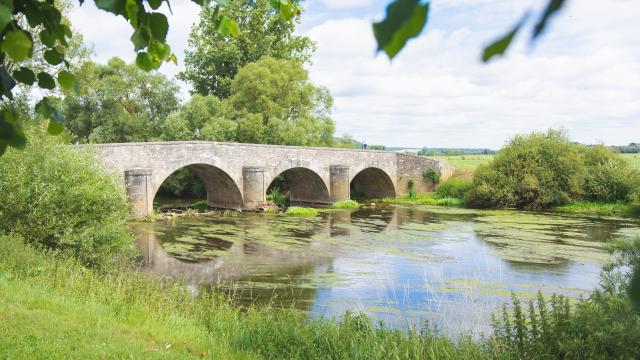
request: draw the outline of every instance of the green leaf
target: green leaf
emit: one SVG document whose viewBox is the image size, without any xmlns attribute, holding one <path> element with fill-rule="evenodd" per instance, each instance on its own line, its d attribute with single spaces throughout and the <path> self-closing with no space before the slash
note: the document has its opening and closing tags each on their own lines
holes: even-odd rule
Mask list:
<svg viewBox="0 0 640 360">
<path fill-rule="evenodd" d="M 154 10 L 157 10 L 161 5 L 163 1 L 164 0 L 148 0 L 148 3 L 150 7 Z"/>
<path fill-rule="evenodd" d="M 39 37 L 41 42 L 48 47 L 53 47 L 55 43 L 55 36 L 49 31 L 45 29 L 46 30 L 42 30 L 39 34 Z"/>
<path fill-rule="evenodd" d="M 0 31 L 3 31 L 8 24 L 12 21 L 12 9 L 11 9 L 4 4 L 0 4 Z"/>
<path fill-rule="evenodd" d="M 217 32 L 223 35 L 228 36 L 236 37 L 240 34 L 240 30 L 238 24 L 233 20 L 223 15 L 219 19 L 219 21 L 216 28 Z"/>
<path fill-rule="evenodd" d="M 126 4 L 125 9 L 127 16 L 135 29 L 138 25 L 138 15 L 139 9 L 137 0 L 126 0 Z"/>
<path fill-rule="evenodd" d="M 148 31 L 149 30 L 145 27 L 138 27 L 134 32 L 130 39 L 134 45 L 134 50 L 137 51 L 144 49 L 147 45 L 149 40 Z"/>
<path fill-rule="evenodd" d="M 21 30 L 14 30 L 6 34 L 3 41 L 2 40 L 1 49 L 11 58 L 16 61 L 21 61 L 26 59 L 31 56 L 33 44 L 31 39 L 27 33 Z"/>
<path fill-rule="evenodd" d="M 73 89 L 75 82 L 75 77 L 72 73 L 62 70 L 58 75 L 58 81 L 60 85 L 63 89 L 69 90 Z"/>
<path fill-rule="evenodd" d="M 36 77 L 34 73 L 31 69 L 24 67 L 19 68 L 19 69 L 14 71 L 12 75 L 14 79 L 20 82 L 30 86 L 35 82 Z"/>
<path fill-rule="evenodd" d="M 11 112 L 7 111 L 2 111 L 0 114 L 0 147 L 2 151 L 6 150 L 6 146 L 11 146 L 18 149 L 24 149 L 26 145 L 26 138 L 24 133 L 20 126 L 15 121 Z"/>
<path fill-rule="evenodd" d="M 151 13 L 149 17 L 149 26 L 154 39 L 164 42 L 169 28 L 167 19 L 165 15 L 161 13 Z"/>
<path fill-rule="evenodd" d="M 7 97 L 7 98 L 12 99 L 13 97 L 11 91 L 16 84 L 15 80 L 11 76 L 4 65 L 0 65 L 0 84 L 1 90 L 0 88 L 1 93 Z"/>
<path fill-rule="evenodd" d="M 47 131 L 50 135 L 54 135 L 55 136 L 61 134 L 64 130 L 64 126 L 60 123 L 52 119 L 50 119 L 47 129 Z"/>
<path fill-rule="evenodd" d="M 44 58 L 48 63 L 52 65 L 56 65 L 60 64 L 64 60 L 64 56 L 55 50 L 54 49 L 50 49 L 44 52 Z"/>
<path fill-rule="evenodd" d="M 532 35 L 532 40 L 534 40 L 541 35 L 546 27 L 549 20 L 551 18 L 562 8 L 566 1 L 564 0 L 550 0 L 543 14 L 534 27 L 534 31 Z"/>
<path fill-rule="evenodd" d="M 392 60 L 406 44 L 409 39 L 416 37 L 421 33 L 427 22 L 430 5 L 429 3 L 421 5 L 419 0 L 395 0 L 386 8 L 386 16 L 384 20 L 373 24 L 373 31 L 378 44 L 378 51 L 383 50 L 388 56 Z"/>
<path fill-rule="evenodd" d="M 147 52 L 139 52 L 136 57 L 136 65 L 140 68 L 145 71 L 149 71 L 155 69 L 154 62 L 152 56 Z"/>
<path fill-rule="evenodd" d="M 95 3 L 98 8 L 118 15 L 122 15 L 126 17 L 125 6 L 125 0 L 95 0 Z"/>
<path fill-rule="evenodd" d="M 484 50 L 482 56 L 482 61 L 486 63 L 490 61 L 493 57 L 504 54 L 510 45 L 515 36 L 523 25 L 528 17 L 528 13 L 523 16 L 523 17 L 520 21 L 511 31 L 488 46 Z"/>
<path fill-rule="evenodd" d="M 636 310 L 640 310 L 640 267 L 635 269 L 630 283 L 629 290 L 629 295 L 632 301 L 633 306 Z"/>
<path fill-rule="evenodd" d="M 55 88 L 55 81 L 52 76 L 45 72 L 39 72 L 37 76 L 38 81 L 38 85 L 40 88 L 52 90 Z"/>
</svg>

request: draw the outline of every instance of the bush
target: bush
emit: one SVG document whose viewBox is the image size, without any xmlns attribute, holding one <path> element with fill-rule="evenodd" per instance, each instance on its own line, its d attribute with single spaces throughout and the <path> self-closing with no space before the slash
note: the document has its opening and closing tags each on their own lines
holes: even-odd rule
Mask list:
<svg viewBox="0 0 640 360">
<path fill-rule="evenodd" d="M 28 243 L 72 253 L 86 266 L 97 267 L 105 265 L 110 262 L 115 254 L 124 249 L 132 249 L 133 239 L 126 222 L 129 214 L 128 206 L 122 189 L 117 186 L 117 181 L 100 167 L 100 162 L 91 154 L 60 144 L 57 139 L 37 131 L 29 136 L 30 142 L 24 151 L 9 150 L 0 159 L 0 228 L 24 238 Z"/>
<path fill-rule="evenodd" d="M 294 207 L 289 207 L 285 213 L 288 216 L 310 217 L 313 217 L 318 215 L 318 211 L 317 210 L 313 208 L 300 207 L 292 206 Z"/>
<path fill-rule="evenodd" d="M 345 201 L 340 201 L 335 203 L 332 205 L 334 208 L 345 209 L 354 209 L 359 207 L 359 205 L 356 201 L 352 200 L 343 200 Z"/>
<path fill-rule="evenodd" d="M 198 210 L 205 210 L 209 209 L 208 201 L 206 200 L 200 200 L 195 202 L 190 205 L 190 208 Z"/>
<path fill-rule="evenodd" d="M 524 209 L 543 209 L 566 204 L 573 200 L 610 201 L 627 200 L 634 189 L 640 186 L 638 171 L 634 170 L 619 156 L 603 146 L 586 146 L 571 142 L 563 131 L 550 130 L 544 133 L 535 132 L 528 135 L 519 135 L 513 138 L 506 147 L 501 150 L 490 164 L 477 167 L 471 188 L 466 195 L 465 200 L 471 207 L 514 207 Z"/>
<path fill-rule="evenodd" d="M 453 198 L 462 199 L 472 186 L 472 182 L 469 180 L 460 179 L 456 178 L 450 178 L 443 181 L 437 186 L 436 191 L 437 195 L 441 198 Z"/>
</svg>

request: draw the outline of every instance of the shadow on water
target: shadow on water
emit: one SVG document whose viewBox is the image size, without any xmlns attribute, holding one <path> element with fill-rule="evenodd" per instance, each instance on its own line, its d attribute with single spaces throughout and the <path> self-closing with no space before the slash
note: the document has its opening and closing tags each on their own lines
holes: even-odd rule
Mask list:
<svg viewBox="0 0 640 360">
<path fill-rule="evenodd" d="M 229 294 L 237 304 L 269 304 L 273 306 L 299 308 L 317 316 L 337 315 L 347 310 L 364 312 L 393 326 L 404 327 L 427 320 L 448 332 L 468 331 L 481 332 L 487 330 L 488 314 L 514 292 L 519 296 L 534 296 L 538 290 L 576 296 L 585 294 L 596 286 L 602 264 L 608 259 L 604 244 L 610 239 L 640 234 L 639 224 L 621 219 L 605 219 L 510 211 L 479 211 L 463 209 L 421 206 L 409 207 L 378 206 L 349 210 L 324 210 L 315 218 L 299 218 L 265 214 L 245 213 L 235 217 L 226 217 L 221 214 L 178 218 L 164 222 L 133 224 L 145 257 L 147 272 L 184 279 L 195 291 L 219 291 Z"/>
</svg>

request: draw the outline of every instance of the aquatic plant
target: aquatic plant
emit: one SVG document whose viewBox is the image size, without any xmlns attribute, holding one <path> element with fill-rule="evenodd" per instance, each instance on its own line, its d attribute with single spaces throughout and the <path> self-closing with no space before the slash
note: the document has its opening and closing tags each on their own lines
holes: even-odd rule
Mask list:
<svg viewBox="0 0 640 360">
<path fill-rule="evenodd" d="M 198 210 L 205 210 L 209 209 L 208 201 L 206 200 L 200 200 L 195 202 L 190 205 L 190 208 Z"/>
<path fill-rule="evenodd" d="M 283 208 L 288 206 L 289 204 L 289 197 L 288 195 L 281 192 L 279 187 L 272 187 L 266 197 L 267 201 L 270 201 L 277 205 L 278 207 Z"/>
<path fill-rule="evenodd" d="M 309 217 L 313 217 L 318 215 L 318 210 L 313 208 L 301 207 L 294 206 L 288 208 L 285 213 L 288 216 Z"/>
<path fill-rule="evenodd" d="M 340 201 L 333 204 L 332 207 L 342 209 L 354 209 L 359 207 L 359 203 L 353 200 L 343 200 L 345 201 Z"/>
</svg>

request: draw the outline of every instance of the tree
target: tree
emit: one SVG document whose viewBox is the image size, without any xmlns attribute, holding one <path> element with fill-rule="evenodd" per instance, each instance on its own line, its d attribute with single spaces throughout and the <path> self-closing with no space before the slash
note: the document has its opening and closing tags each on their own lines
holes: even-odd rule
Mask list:
<svg viewBox="0 0 640 360">
<path fill-rule="evenodd" d="M 248 64 L 240 70 L 233 81 L 229 101 L 236 113 L 235 117 L 238 121 L 238 141 L 259 143 L 316 146 L 331 146 L 335 141 L 333 136 L 335 129 L 333 121 L 329 116 L 334 102 L 327 89 L 315 86 L 308 80 L 308 73 L 299 61 L 266 57 L 255 63 Z"/>
<path fill-rule="evenodd" d="M 62 111 L 65 117 L 68 130 L 76 136 L 77 141 L 98 143 L 117 142 L 146 141 L 158 140 L 161 136 L 161 127 L 166 117 L 178 107 L 178 86 L 158 72 L 144 72 L 134 65 L 127 64 L 119 58 L 112 58 L 105 66 L 88 61 L 79 68 L 77 81 L 79 92 L 68 92 L 62 102 Z"/>
<path fill-rule="evenodd" d="M 304 62 L 308 62 L 315 47 L 314 43 L 307 37 L 294 35 L 296 22 L 284 20 L 270 4 L 270 0 L 231 0 L 225 5 L 224 14 L 239 24 L 242 30 L 237 36 L 231 39 L 217 31 L 217 14 L 215 9 L 204 7 L 200 15 L 200 21 L 193 29 L 188 40 L 190 48 L 186 50 L 185 63 L 186 69 L 177 76 L 192 85 L 195 93 L 203 95 L 214 95 L 220 98 L 229 97 L 231 90 L 231 83 L 239 69 L 249 63 L 255 62 L 264 56 L 268 56 L 281 59 L 294 59 Z"/>
<path fill-rule="evenodd" d="M 177 111 L 173 113 L 167 118 L 162 127 L 161 139 L 173 141 L 182 140 L 225 141 L 236 141 L 237 135 L 237 123 L 231 119 L 233 110 L 228 102 L 219 99 L 213 96 L 206 96 L 194 95 L 189 102 L 185 104 Z"/>
</svg>

